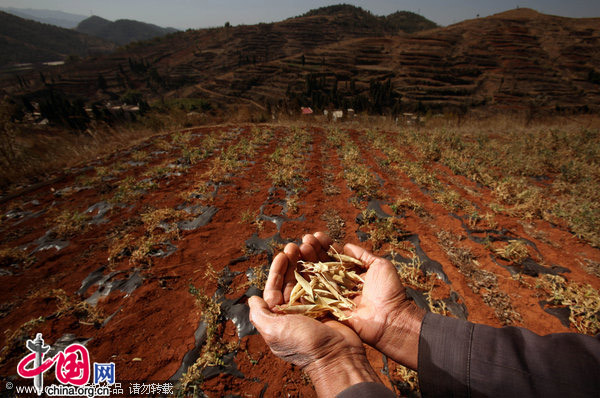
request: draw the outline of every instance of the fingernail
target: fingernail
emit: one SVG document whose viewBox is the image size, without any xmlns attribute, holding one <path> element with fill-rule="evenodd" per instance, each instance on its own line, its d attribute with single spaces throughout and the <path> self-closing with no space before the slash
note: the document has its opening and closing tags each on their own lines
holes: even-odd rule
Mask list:
<svg viewBox="0 0 600 398">
<path fill-rule="evenodd" d="M 248 304 L 250 308 L 249 315 L 249 319 L 253 324 L 252 315 L 252 307 L 251 303 L 254 299 L 252 298 L 256 296 L 251 296 L 248 300 Z"/>
</svg>

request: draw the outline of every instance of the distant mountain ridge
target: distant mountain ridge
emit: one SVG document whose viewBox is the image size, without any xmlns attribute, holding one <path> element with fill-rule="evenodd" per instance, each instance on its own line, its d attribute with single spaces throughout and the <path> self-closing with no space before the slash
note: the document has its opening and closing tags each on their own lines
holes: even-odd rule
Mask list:
<svg viewBox="0 0 600 398">
<path fill-rule="evenodd" d="M 300 17 L 328 16 L 345 17 L 349 16 L 362 26 L 367 26 L 380 31 L 394 34 L 399 32 L 412 33 L 419 31 L 436 28 L 439 26 L 432 21 L 418 14 L 407 11 L 398 11 L 386 16 L 377 16 L 368 11 L 356 6 L 345 4 L 341 4 L 323 7 L 309 11 Z"/>
<path fill-rule="evenodd" d="M 74 14 L 61 11 L 40 9 L 25 9 L 9 7 L 2 7 L 0 10 L 17 16 L 26 19 L 37 21 L 37 22 L 49 24 L 68 29 L 74 28 L 83 20 L 87 18 L 85 15 Z"/>
<path fill-rule="evenodd" d="M 64 60 L 68 55 L 84 56 L 109 52 L 115 49 L 115 45 L 99 38 L 89 36 L 72 30 L 21 18 L 12 14 L 0 12 L 0 62 L 0 66 L 4 66 L 19 63 L 28 63 L 58 61 Z"/>
<path fill-rule="evenodd" d="M 408 33 L 412 33 L 432 29 L 439 27 L 436 23 L 418 14 L 407 11 L 398 11 L 385 17 L 387 23 L 398 30 Z"/>
<path fill-rule="evenodd" d="M 146 40 L 166 35 L 172 33 L 177 32 L 177 29 L 171 28 L 165 28 L 155 25 L 133 20 L 121 19 L 113 22 L 98 16 L 92 16 L 79 23 L 75 29 L 76 31 L 101 38 L 118 44 L 123 45 L 136 41 Z"/>
<path fill-rule="evenodd" d="M 530 111 L 584 112 L 600 111 L 600 18 L 568 18 L 546 15 L 524 8 L 410 34 L 394 27 L 390 20 L 414 19 L 414 14 L 399 12 L 386 17 L 379 17 L 358 8 L 342 7 L 337 9 L 325 8 L 279 22 L 192 30 L 171 34 L 160 40 L 137 42 L 111 54 L 44 72 L 47 79 L 51 79 L 53 88 L 70 96 L 96 100 L 119 96 L 131 89 L 137 91 L 150 101 L 162 97 L 203 98 L 215 105 L 258 104 L 266 109 L 298 109 L 302 106 L 310 106 L 317 110 L 329 108 L 352 108 L 359 112 L 461 112 L 471 108 Z M 27 92 L 46 87 L 37 72 L 21 76 Z M 6 78 L 1 88 L 5 93 L 23 93 L 16 79 Z"/>
</svg>

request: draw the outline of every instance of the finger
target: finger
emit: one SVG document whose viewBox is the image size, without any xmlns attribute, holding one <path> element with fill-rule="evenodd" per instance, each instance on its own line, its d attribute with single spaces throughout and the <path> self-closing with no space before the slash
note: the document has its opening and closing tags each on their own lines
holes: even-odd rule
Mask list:
<svg viewBox="0 0 600 398">
<path fill-rule="evenodd" d="M 285 276 L 288 268 L 288 257 L 283 253 L 279 253 L 273 260 L 270 268 L 268 277 L 263 294 L 264 299 L 271 308 L 284 302 L 282 293 Z"/>
<path fill-rule="evenodd" d="M 319 242 L 325 252 L 329 251 L 329 247 L 333 244 L 333 240 L 325 233 L 319 231 L 314 234 L 314 236 Z"/>
<path fill-rule="evenodd" d="M 375 256 L 363 248 L 359 246 L 352 244 L 346 244 L 344 247 L 344 253 L 353 257 L 361 261 L 367 270 L 379 257 Z"/>
<path fill-rule="evenodd" d="M 328 252 L 329 246 L 323 246 L 320 241 L 317 237 L 313 235 L 309 235 L 310 237 L 310 243 L 314 248 L 317 255 L 319 261 L 325 262 L 330 260 L 331 259 L 327 252 Z"/>
<path fill-rule="evenodd" d="M 319 251 L 317 249 L 317 252 L 319 256 L 321 261 L 328 261 L 330 258 L 328 254 L 329 249 L 333 242 L 332 240 L 326 233 L 322 232 L 317 232 L 312 236 L 318 241 L 320 246 L 321 246 L 321 251 L 322 255 L 319 255 Z"/>
<path fill-rule="evenodd" d="M 273 329 L 271 325 L 273 321 L 273 313 L 269 309 L 268 303 L 264 300 L 257 296 L 253 296 L 248 299 L 248 304 L 250 308 L 249 314 L 249 318 L 250 322 L 254 325 L 259 332 L 265 339 L 270 338 L 271 333 L 273 333 Z"/>
<path fill-rule="evenodd" d="M 312 246 L 313 249 L 317 259 L 309 260 L 307 261 L 327 261 L 330 259 L 327 253 L 328 246 L 324 249 L 321 243 L 314 235 L 310 234 L 303 235 L 303 243 Z"/>
<path fill-rule="evenodd" d="M 301 258 L 305 261 L 312 262 L 316 262 L 318 261 L 318 257 L 314 247 L 309 243 L 304 243 L 300 246 Z M 304 237 L 303 240 L 304 242 Z"/>
<path fill-rule="evenodd" d="M 306 244 L 310 244 L 316 252 L 320 250 L 322 250 L 321 244 L 320 243 L 314 235 L 310 234 L 305 234 L 302 238 L 302 242 Z"/>
<path fill-rule="evenodd" d="M 283 302 L 289 302 L 291 292 L 296 283 L 296 280 L 294 272 L 297 266 L 298 261 L 300 258 L 300 249 L 296 244 L 290 243 L 284 248 L 284 252 L 288 260 L 288 265 L 284 279 L 283 294 Z"/>
</svg>

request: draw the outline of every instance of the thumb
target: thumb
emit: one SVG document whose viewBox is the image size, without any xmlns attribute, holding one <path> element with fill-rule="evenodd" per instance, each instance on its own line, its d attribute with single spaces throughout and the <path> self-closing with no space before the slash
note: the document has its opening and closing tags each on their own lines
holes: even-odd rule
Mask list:
<svg viewBox="0 0 600 398">
<path fill-rule="evenodd" d="M 250 308 L 249 317 L 251 322 L 262 335 L 269 327 L 272 321 L 272 313 L 269 309 L 268 305 L 265 300 L 264 300 L 258 296 L 253 296 L 248 299 L 248 304 Z"/>
<path fill-rule="evenodd" d="M 344 246 L 344 253 L 361 261 L 366 269 L 369 269 L 370 267 L 379 257 L 375 256 L 368 251 L 361 247 L 350 243 L 349 243 Z"/>
</svg>

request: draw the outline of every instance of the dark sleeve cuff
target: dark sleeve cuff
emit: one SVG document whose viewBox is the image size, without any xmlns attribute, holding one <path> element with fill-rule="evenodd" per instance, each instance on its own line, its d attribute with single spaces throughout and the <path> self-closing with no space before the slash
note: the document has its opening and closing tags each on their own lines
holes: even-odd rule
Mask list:
<svg viewBox="0 0 600 398">
<path fill-rule="evenodd" d="M 340 393 L 335 397 L 340 398 L 358 398 L 356 397 L 365 398 L 395 398 L 396 396 L 393 392 L 380 383 L 370 382 L 364 382 L 357 384 L 353 385 Z"/>
<path fill-rule="evenodd" d="M 442 316 L 437 314 L 427 313 L 423 320 L 419 342 L 418 371 L 421 392 L 423 397 L 465 397 L 469 396 L 469 367 L 473 324 L 462 320 Z"/>
<path fill-rule="evenodd" d="M 534 397 L 600 397 L 600 380 L 597 375 L 600 364 L 600 339 L 576 333 L 561 333 L 539 336 L 526 329 L 514 327 L 495 328 L 429 313 L 423 319 L 419 343 L 418 370 L 422 397 L 486 397 L 509 396 Z"/>
</svg>

